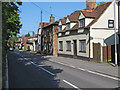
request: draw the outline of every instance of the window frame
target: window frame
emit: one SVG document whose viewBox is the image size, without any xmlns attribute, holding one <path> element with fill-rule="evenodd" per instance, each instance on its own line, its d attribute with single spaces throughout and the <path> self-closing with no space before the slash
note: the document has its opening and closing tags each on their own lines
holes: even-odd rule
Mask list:
<svg viewBox="0 0 120 90">
<path fill-rule="evenodd" d="M 63 41 L 59 41 L 59 51 L 63 51 Z M 60 43 L 62 45 L 62 49 L 60 45 Z"/>
<path fill-rule="evenodd" d="M 62 25 L 59 26 L 59 31 L 62 31 Z"/>
<path fill-rule="evenodd" d="M 83 53 L 86 53 L 86 40 L 79 40 L 79 52 L 83 52 Z M 81 42 L 83 42 L 84 41 L 84 44 L 83 43 L 81 44 Z M 85 44 L 85 45 L 84 44 Z M 84 50 L 85 49 L 85 50 Z"/>
<path fill-rule="evenodd" d="M 66 30 L 70 30 L 70 23 L 66 23 Z M 68 26 L 69 24 L 69 28 Z"/>
<path fill-rule="evenodd" d="M 85 18 L 81 18 L 83 19 L 79 19 L 79 28 L 84 28 L 85 27 L 85 23 Z M 82 21 L 83 21 L 82 23 L 82 24 L 81 26 L 81 22 Z"/>
<path fill-rule="evenodd" d="M 70 41 L 66 41 L 66 51 L 71 51 L 71 41 Z M 69 47 L 68 43 L 69 42 L 70 46 L 70 49 L 68 49 L 68 45 Z"/>
<path fill-rule="evenodd" d="M 115 20 L 108 20 L 108 28 L 114 28 L 114 21 Z M 113 24 L 113 27 L 110 26 L 110 24 Z M 112 21 L 113 23 L 110 23 L 110 21 Z"/>
</svg>

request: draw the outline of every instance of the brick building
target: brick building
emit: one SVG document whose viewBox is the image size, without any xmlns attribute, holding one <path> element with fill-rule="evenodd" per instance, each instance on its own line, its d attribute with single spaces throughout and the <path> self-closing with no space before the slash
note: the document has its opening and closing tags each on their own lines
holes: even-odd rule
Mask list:
<svg viewBox="0 0 120 90">
<path fill-rule="evenodd" d="M 56 34 L 58 31 L 58 21 L 55 21 L 54 23 L 55 17 L 54 18 L 52 14 L 51 13 L 49 24 L 42 27 L 41 36 L 41 51 L 42 53 L 52 55 L 57 56 L 58 52 L 58 43 L 57 34 Z"/>
</svg>

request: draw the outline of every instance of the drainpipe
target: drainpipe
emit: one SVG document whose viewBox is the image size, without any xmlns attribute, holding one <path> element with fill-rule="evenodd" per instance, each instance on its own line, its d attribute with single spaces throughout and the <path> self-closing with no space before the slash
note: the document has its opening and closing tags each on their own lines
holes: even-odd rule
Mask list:
<svg viewBox="0 0 120 90">
<path fill-rule="evenodd" d="M 90 57 L 91 54 L 90 49 L 91 51 L 90 46 L 90 28 L 88 29 L 89 31 L 89 62 L 91 60 Z"/>
</svg>

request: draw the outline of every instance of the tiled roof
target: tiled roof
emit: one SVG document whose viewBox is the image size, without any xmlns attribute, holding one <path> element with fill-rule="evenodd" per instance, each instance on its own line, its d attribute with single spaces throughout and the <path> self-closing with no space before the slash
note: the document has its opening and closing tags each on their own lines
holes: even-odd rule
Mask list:
<svg viewBox="0 0 120 90">
<path fill-rule="evenodd" d="M 100 17 L 102 15 L 112 2 L 108 2 L 106 3 L 98 6 L 92 11 L 93 15 L 94 17 L 95 15 L 95 18 L 86 28 L 90 27 L 92 25 L 96 22 L 97 22 L 97 21 Z"/>
<path fill-rule="evenodd" d="M 50 24 L 49 22 L 42 22 L 42 27 L 44 27 Z M 40 24 L 41 26 L 41 21 Z"/>
<path fill-rule="evenodd" d="M 80 16 L 80 11 L 76 11 L 67 16 L 71 22 L 78 22 L 79 14 Z"/>
<path fill-rule="evenodd" d="M 66 24 L 66 21 L 67 17 L 65 17 L 61 19 L 60 20 L 63 26 L 64 25 Z"/>
</svg>

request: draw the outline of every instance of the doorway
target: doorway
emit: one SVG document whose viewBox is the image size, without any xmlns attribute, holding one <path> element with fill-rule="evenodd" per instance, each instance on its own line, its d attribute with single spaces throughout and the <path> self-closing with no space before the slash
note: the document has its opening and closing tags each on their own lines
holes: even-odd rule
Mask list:
<svg viewBox="0 0 120 90">
<path fill-rule="evenodd" d="M 73 40 L 73 58 L 77 58 L 77 40 Z"/>
</svg>

